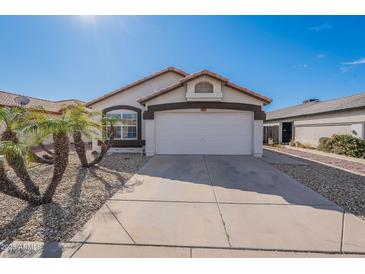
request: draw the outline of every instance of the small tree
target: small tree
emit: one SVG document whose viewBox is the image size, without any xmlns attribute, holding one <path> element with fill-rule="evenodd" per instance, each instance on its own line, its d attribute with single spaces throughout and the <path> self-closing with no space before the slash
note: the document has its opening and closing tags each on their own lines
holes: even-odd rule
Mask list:
<svg viewBox="0 0 365 274">
<path fill-rule="evenodd" d="M 10 166 L 12 167 L 18 177 L 23 181 L 23 173 L 28 176 L 27 181 L 29 185 L 24 184 L 25 188 L 24 190 L 20 188 L 12 181 L 8 178 L 3 163 L 0 163 L 0 192 L 24 200 L 33 205 L 37 205 L 51 202 L 68 164 L 69 146 L 68 134 L 73 131 L 72 128 L 73 125 L 64 114 L 61 118 L 54 118 L 48 117 L 40 120 L 36 119 L 27 119 L 21 126 L 23 133 L 35 135 L 41 132 L 46 136 L 53 135 L 54 145 L 54 166 L 52 178 L 43 195 L 39 193 L 38 187 L 33 182 L 28 173 L 25 162 L 30 150 L 28 146 L 20 143 L 14 130 L 7 130 L 7 140 L 0 141 L 0 151 L 5 157 Z M 35 186 L 38 191 L 38 193 L 28 186 Z M 9 109 L 8 112 L 11 113 L 15 111 Z M 22 169 L 18 169 L 20 165 Z"/>
<path fill-rule="evenodd" d="M 101 129 L 102 127 L 101 123 L 96 123 L 93 118 L 97 113 L 89 110 L 83 105 L 79 104 L 77 105 L 69 106 L 66 111 L 66 115 L 73 125 L 73 132 L 72 134 L 74 142 L 76 152 L 83 167 L 89 168 L 95 165 L 101 161 L 105 155 L 112 145 L 114 140 L 115 135 L 115 131 L 113 125 L 119 119 L 113 118 L 102 118 L 105 120 L 102 121 L 104 125 L 110 125 L 110 133 L 109 140 L 101 143 L 101 149 L 100 153 L 94 160 L 89 163 L 87 159 L 86 150 L 84 142 L 82 139 L 83 135 L 90 138 L 95 129 Z"/>
<path fill-rule="evenodd" d="M 3 153 L 8 163 L 25 186 L 26 191 L 36 195 L 40 195 L 39 189 L 33 182 L 30 177 L 26 167 L 26 162 L 24 154 L 18 153 L 25 150 L 19 150 L 20 146 L 18 146 L 19 142 L 19 138 L 17 134 L 17 131 L 22 128 L 27 120 L 28 114 L 26 110 L 18 108 L 6 108 L 2 107 L 4 108 L 0 108 L 0 121 L 5 129 L 1 136 L 1 141 L 4 142 L 3 146 L 3 151 L 8 153 Z M 14 153 L 10 153 L 13 148 Z"/>
</svg>

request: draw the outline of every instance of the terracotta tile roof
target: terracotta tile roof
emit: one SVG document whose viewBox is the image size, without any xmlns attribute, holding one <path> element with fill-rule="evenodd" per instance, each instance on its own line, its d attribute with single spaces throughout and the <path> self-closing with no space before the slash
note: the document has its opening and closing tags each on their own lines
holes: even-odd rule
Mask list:
<svg viewBox="0 0 365 274">
<path fill-rule="evenodd" d="M 243 87 L 241 87 L 233 83 L 229 82 L 229 79 L 212 72 L 208 70 L 202 70 L 202 71 L 192 74 L 188 75 L 180 80 L 174 84 L 170 85 L 170 86 L 143 97 L 138 100 L 138 102 L 142 104 L 142 105 L 149 100 L 171 91 L 175 89 L 184 85 L 184 83 L 185 83 L 198 77 L 206 75 L 211 77 L 222 81 L 227 86 L 241 92 L 256 98 L 264 102 L 265 105 L 271 103 L 272 99 L 255 92 Z"/>
<path fill-rule="evenodd" d="M 315 115 L 318 114 L 331 112 L 348 110 L 360 108 L 365 108 L 365 92 L 353 95 L 334 99 L 323 101 L 315 101 L 307 102 L 302 104 L 280 109 L 273 111 L 267 113 L 266 121 L 273 120 L 278 120 L 286 118 L 293 118 L 303 116 Z"/>
<path fill-rule="evenodd" d="M 56 114 L 61 114 L 61 109 L 66 106 L 73 104 L 79 103 L 83 103 L 82 101 L 74 99 L 65 100 L 57 101 L 53 101 L 27 96 L 26 97 L 30 99 L 30 101 L 25 107 L 29 109 L 36 109 L 42 107 L 46 112 Z M 23 107 L 15 101 L 15 97 L 16 98 L 20 96 L 24 96 L 24 95 L 12 93 L 4 91 L 0 91 L 0 106 L 11 107 Z"/>
<path fill-rule="evenodd" d="M 224 82 L 228 82 L 229 80 L 229 79 L 217 74 L 205 69 L 205 70 L 200 71 L 196 73 L 191 74 L 187 76 L 180 80 L 182 82 L 186 82 L 190 80 L 194 79 L 200 76 L 206 75 L 216 79 L 220 80 Z"/>
<path fill-rule="evenodd" d="M 96 103 L 112 96 L 116 94 L 120 93 L 138 85 L 155 78 L 168 72 L 174 72 L 185 77 L 185 76 L 189 75 L 187 73 L 181 70 L 174 67 L 167 67 L 167 68 L 148 76 L 134 82 L 110 92 L 87 103 L 86 106 L 90 106 Z"/>
</svg>

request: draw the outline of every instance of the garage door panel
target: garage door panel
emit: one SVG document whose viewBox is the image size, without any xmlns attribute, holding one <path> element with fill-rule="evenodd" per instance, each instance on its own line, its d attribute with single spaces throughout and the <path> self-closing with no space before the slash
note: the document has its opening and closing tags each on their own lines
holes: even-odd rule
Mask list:
<svg viewBox="0 0 365 274">
<path fill-rule="evenodd" d="M 238 113 L 158 113 L 156 116 L 156 154 L 231 154 L 246 155 L 252 153 L 252 115 L 246 112 Z"/>
</svg>

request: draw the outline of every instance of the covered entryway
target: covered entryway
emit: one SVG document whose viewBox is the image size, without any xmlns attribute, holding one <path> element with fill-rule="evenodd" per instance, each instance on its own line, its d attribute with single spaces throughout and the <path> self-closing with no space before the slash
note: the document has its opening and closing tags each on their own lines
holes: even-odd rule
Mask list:
<svg viewBox="0 0 365 274">
<path fill-rule="evenodd" d="M 241 111 L 204 112 L 200 111 L 166 112 L 161 112 L 157 113 L 155 118 L 156 124 L 156 154 L 210 154 L 233 155 L 249 155 L 253 153 L 253 112 Z"/>
</svg>

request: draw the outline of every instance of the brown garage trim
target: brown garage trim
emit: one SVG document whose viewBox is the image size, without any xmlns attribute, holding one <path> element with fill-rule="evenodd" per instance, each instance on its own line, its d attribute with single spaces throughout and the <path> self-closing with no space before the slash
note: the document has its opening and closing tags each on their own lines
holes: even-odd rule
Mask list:
<svg viewBox="0 0 365 274">
<path fill-rule="evenodd" d="M 143 113 L 143 119 L 148 120 L 153 120 L 155 112 L 161 111 L 181 109 L 194 109 L 198 108 L 211 109 L 224 109 L 244 111 L 250 111 L 254 112 L 254 120 L 265 120 L 266 116 L 265 112 L 261 110 L 261 106 L 256 105 L 239 103 L 217 102 L 182 102 L 180 103 L 174 103 L 162 104 L 152 105 L 148 106 L 148 110 Z"/>
<path fill-rule="evenodd" d="M 144 140 L 142 140 L 142 110 L 139 108 L 133 106 L 127 105 L 116 105 L 103 109 L 102 113 L 102 117 L 104 118 L 107 112 L 113 111 L 114 110 L 125 109 L 135 111 L 137 114 L 137 140 L 114 140 L 113 147 L 140 147 L 144 145 Z M 103 133 L 104 135 L 104 130 Z"/>
<path fill-rule="evenodd" d="M 145 145 L 145 140 L 114 140 L 112 148 L 113 147 L 141 147 Z M 99 147 L 101 145 L 101 141 L 99 139 L 98 143 Z"/>
</svg>

